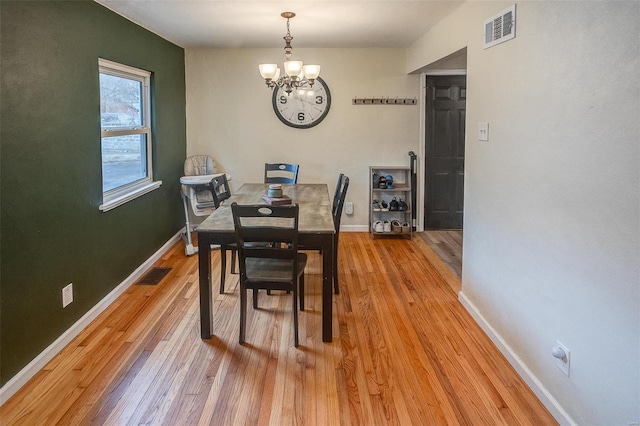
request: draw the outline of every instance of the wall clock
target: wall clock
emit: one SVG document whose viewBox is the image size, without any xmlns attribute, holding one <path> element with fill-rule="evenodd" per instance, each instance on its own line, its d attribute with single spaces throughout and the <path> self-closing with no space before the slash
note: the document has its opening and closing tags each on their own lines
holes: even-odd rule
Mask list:
<svg viewBox="0 0 640 426">
<path fill-rule="evenodd" d="M 326 116 L 329 111 L 331 103 L 331 97 L 329 89 L 324 81 L 319 76 L 315 81 L 312 87 L 307 86 L 303 88 L 293 89 L 289 96 L 283 88 L 276 86 L 273 91 L 272 102 L 273 108 L 276 115 L 283 123 L 291 127 L 305 129 L 313 127 L 320 123 Z"/>
</svg>

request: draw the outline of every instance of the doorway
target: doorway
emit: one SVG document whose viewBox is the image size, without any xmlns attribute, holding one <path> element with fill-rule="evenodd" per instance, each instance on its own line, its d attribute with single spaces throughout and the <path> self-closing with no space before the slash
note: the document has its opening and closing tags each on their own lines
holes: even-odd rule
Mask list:
<svg viewBox="0 0 640 426">
<path fill-rule="evenodd" d="M 466 95 L 466 76 L 461 75 L 453 76 L 427 76 L 425 119 L 425 163 L 424 230 L 463 230 L 465 130 Z"/>
</svg>

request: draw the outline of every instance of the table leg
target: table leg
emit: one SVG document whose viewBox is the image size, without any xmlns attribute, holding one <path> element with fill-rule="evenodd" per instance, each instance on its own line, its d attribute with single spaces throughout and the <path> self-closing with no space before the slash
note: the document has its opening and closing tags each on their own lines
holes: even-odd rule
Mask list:
<svg viewBox="0 0 640 426">
<path fill-rule="evenodd" d="M 201 339 L 209 339 L 212 334 L 213 323 L 212 306 L 212 293 L 211 270 L 211 252 L 209 234 L 205 232 L 198 234 L 198 238 L 199 274 L 200 311 L 201 333 Z"/>
<path fill-rule="evenodd" d="M 334 254 L 334 234 L 327 234 L 323 239 L 322 247 L 323 275 L 322 300 L 322 328 L 323 342 L 332 342 L 332 302 L 333 290 L 332 286 L 333 278 L 333 268 L 337 266 L 333 264 Z"/>
</svg>

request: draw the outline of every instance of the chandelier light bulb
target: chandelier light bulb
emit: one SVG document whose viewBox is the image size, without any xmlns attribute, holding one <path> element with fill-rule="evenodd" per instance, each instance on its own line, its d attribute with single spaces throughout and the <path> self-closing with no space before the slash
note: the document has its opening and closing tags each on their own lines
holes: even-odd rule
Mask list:
<svg viewBox="0 0 640 426">
<path fill-rule="evenodd" d="M 285 62 L 284 63 L 285 73 L 290 77 L 295 80 L 298 79 L 300 74 L 301 74 L 303 66 L 303 62 L 301 61 L 287 61 Z"/>
<path fill-rule="evenodd" d="M 319 75 L 320 71 L 320 66 L 318 65 L 304 65 L 303 68 L 305 77 L 310 80 L 316 79 Z"/>
<path fill-rule="evenodd" d="M 278 68 L 276 64 L 260 64 L 259 66 L 259 70 L 262 77 L 266 80 L 268 80 L 277 79 L 276 75 L 278 70 Z"/>
</svg>

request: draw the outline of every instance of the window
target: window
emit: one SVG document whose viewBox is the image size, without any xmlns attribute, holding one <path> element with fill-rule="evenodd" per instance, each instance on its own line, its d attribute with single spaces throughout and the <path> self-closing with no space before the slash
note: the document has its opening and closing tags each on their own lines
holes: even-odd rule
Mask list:
<svg viewBox="0 0 640 426">
<path fill-rule="evenodd" d="M 103 203 L 99 210 L 107 211 L 158 188 L 162 181 L 153 182 L 152 155 L 152 138 L 150 122 L 150 72 L 130 67 L 99 58 L 100 100 L 102 176 Z"/>
</svg>

